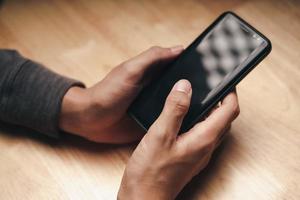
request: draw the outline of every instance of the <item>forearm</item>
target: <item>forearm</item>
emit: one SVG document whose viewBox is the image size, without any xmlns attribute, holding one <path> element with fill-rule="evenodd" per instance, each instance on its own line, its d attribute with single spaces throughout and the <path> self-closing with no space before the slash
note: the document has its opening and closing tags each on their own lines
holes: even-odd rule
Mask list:
<svg viewBox="0 0 300 200">
<path fill-rule="evenodd" d="M 19 125 L 33 129 L 53 137 L 58 137 L 59 133 L 59 118 L 62 101 L 67 91 L 74 86 L 85 87 L 82 83 L 62 76 L 55 73 L 44 67 L 40 64 L 36 63 L 21 56 L 16 52 L 7 50 L 0 50 L 0 120 L 12 124 Z"/>
</svg>

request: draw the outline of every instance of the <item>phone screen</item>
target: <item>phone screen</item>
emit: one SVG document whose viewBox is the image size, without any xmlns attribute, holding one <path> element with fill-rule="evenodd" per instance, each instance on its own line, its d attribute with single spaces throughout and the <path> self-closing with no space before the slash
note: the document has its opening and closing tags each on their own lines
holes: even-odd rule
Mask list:
<svg viewBox="0 0 300 200">
<path fill-rule="evenodd" d="M 201 113 L 211 101 L 215 95 L 219 93 L 243 68 L 249 62 L 255 57 L 267 46 L 267 42 L 246 25 L 233 15 L 227 13 L 216 25 L 203 35 L 196 39 L 165 72 L 161 77 L 156 80 L 146 88 L 144 90 L 133 105 L 132 109 L 136 118 L 147 128 L 152 124 L 159 115 L 164 105 L 165 100 L 173 86 L 179 79 L 186 79 L 190 81 L 192 86 L 192 96 L 190 108 L 182 124 L 183 129 Z"/>
</svg>

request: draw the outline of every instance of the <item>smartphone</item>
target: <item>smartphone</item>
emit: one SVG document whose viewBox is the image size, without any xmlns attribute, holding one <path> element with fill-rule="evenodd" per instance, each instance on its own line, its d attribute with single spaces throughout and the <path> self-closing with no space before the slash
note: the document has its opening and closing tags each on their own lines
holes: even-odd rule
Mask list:
<svg viewBox="0 0 300 200">
<path fill-rule="evenodd" d="M 211 109 L 219 103 L 228 93 L 232 91 L 239 82 L 261 61 L 271 52 L 271 42 L 262 34 L 238 16 L 232 12 L 225 12 L 216 19 L 199 37 L 194 40 L 190 46 L 183 51 L 179 57 L 168 66 L 160 75 L 141 91 L 140 95 L 137 97 L 129 108 L 128 112 L 131 117 L 133 117 L 146 131 L 158 117 L 162 110 L 166 99 L 173 86 L 178 80 L 183 79 L 189 80 L 192 86 L 192 94 L 190 107 L 182 123 L 180 132 L 184 132 L 188 130 L 205 117 Z"/>
</svg>

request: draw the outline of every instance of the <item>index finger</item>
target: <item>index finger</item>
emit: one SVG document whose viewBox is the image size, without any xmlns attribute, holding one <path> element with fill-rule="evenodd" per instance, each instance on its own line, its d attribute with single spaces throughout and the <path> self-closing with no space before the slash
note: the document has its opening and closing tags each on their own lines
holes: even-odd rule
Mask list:
<svg viewBox="0 0 300 200">
<path fill-rule="evenodd" d="M 216 143 L 218 139 L 223 132 L 224 129 L 238 116 L 239 112 L 239 107 L 238 100 L 236 92 L 232 92 L 226 96 L 221 103 L 221 105 L 208 116 L 204 121 L 200 122 L 194 126 L 191 130 L 186 133 L 182 135 L 182 142 L 189 146 L 193 146 L 197 149 L 203 147 L 203 145 Z"/>
<path fill-rule="evenodd" d="M 236 93 L 235 91 L 230 93 L 225 97 L 221 103 L 221 105 L 208 116 L 202 123 L 206 126 L 210 127 L 214 127 L 215 132 L 219 132 L 221 131 L 237 117 L 240 111 L 239 109 L 238 98 Z"/>
<path fill-rule="evenodd" d="M 183 46 L 180 45 L 169 48 L 164 48 L 156 46 L 152 47 L 133 58 L 125 62 L 120 65 L 129 77 L 131 81 L 135 83 L 139 83 L 141 81 L 146 82 L 150 80 L 145 80 L 145 78 L 147 79 L 157 72 L 158 71 L 162 70 L 162 67 L 166 66 L 165 64 L 171 61 L 177 57 L 183 50 Z"/>
</svg>

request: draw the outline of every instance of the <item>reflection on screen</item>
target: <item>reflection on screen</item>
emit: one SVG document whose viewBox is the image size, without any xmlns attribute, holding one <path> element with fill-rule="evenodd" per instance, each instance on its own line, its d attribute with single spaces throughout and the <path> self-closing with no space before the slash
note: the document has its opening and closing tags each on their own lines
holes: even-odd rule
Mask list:
<svg viewBox="0 0 300 200">
<path fill-rule="evenodd" d="M 201 78 L 205 79 L 205 85 L 202 85 L 201 92 L 198 101 L 205 103 L 209 96 L 211 96 L 213 89 L 217 90 L 222 81 L 227 82 L 223 80 L 228 79 L 232 76 L 230 76 L 238 66 L 246 60 L 249 56 L 258 46 L 262 44 L 263 40 L 259 36 L 255 35 L 247 30 L 237 21 L 229 14 L 222 22 L 218 24 L 214 30 L 210 33 L 200 42 L 196 48 L 194 53 L 198 54 L 199 58 L 194 60 L 190 61 L 198 65 L 203 68 L 203 72 Z"/>
<path fill-rule="evenodd" d="M 238 73 L 242 70 L 243 66 L 259 53 L 266 44 L 263 38 L 257 35 L 250 29 L 242 25 L 240 21 L 230 14 L 227 14 L 214 28 L 203 37 L 195 41 L 166 71 L 162 76 L 148 86 L 141 94 L 134 104 L 133 111 L 142 123 L 148 128 L 154 122 L 161 112 L 163 108 L 165 100 L 173 86 L 179 79 L 186 79 L 191 82 L 193 91 L 190 108 L 182 124 L 183 130 L 190 123 L 195 120 L 208 104 L 214 95 L 218 93 Z"/>
</svg>

